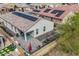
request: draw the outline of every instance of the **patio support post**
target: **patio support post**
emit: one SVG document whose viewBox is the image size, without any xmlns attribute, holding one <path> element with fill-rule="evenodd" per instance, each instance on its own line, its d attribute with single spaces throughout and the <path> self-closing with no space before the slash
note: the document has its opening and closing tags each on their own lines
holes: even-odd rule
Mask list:
<svg viewBox="0 0 79 59">
<path fill-rule="evenodd" d="M 24 32 L 24 36 L 26 43 L 27 41 L 26 32 L 25 34 Z"/>
<path fill-rule="evenodd" d="M 1 39 L 1 48 L 4 48 L 4 44 L 2 36 L 0 39 Z"/>
</svg>

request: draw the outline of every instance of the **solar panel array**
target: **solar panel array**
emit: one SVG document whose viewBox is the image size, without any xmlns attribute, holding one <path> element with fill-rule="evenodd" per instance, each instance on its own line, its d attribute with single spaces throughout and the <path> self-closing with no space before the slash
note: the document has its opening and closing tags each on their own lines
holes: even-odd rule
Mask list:
<svg viewBox="0 0 79 59">
<path fill-rule="evenodd" d="M 48 13 L 51 9 L 46 9 L 44 12 Z"/>
<path fill-rule="evenodd" d="M 31 21 L 35 21 L 39 18 L 37 18 L 33 16 L 22 13 L 18 12 L 13 12 L 12 14 L 16 15 L 23 18 L 27 19 Z"/>
<path fill-rule="evenodd" d="M 40 12 L 40 10 L 32 10 L 35 12 Z"/>
<path fill-rule="evenodd" d="M 50 13 L 55 14 L 56 18 L 57 17 L 61 16 L 64 12 L 65 11 L 58 10 L 54 10 Z"/>
</svg>

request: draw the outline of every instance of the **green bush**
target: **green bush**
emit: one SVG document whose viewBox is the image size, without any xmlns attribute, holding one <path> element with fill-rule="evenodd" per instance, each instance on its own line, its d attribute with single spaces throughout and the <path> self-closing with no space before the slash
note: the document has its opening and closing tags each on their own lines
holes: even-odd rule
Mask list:
<svg viewBox="0 0 79 59">
<path fill-rule="evenodd" d="M 79 13 L 75 13 L 75 15 L 73 17 L 69 18 L 67 23 L 64 24 L 59 26 L 58 29 L 59 31 L 63 33 L 58 40 L 58 45 L 59 43 L 60 48 L 63 52 L 70 53 L 72 53 L 76 55 L 79 55 Z"/>
</svg>

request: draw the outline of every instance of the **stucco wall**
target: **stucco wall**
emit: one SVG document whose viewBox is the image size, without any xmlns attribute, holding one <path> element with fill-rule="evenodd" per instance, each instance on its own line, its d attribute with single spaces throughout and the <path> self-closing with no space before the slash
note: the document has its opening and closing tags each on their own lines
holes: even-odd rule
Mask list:
<svg viewBox="0 0 79 59">
<path fill-rule="evenodd" d="M 75 14 L 72 12 L 68 13 L 63 19 L 62 23 L 63 23 L 67 22 L 69 17 L 73 16 Z"/>
<path fill-rule="evenodd" d="M 54 26 L 54 23 L 50 21 L 46 20 L 41 20 L 37 23 L 26 32 L 30 32 L 30 31 L 34 30 L 34 37 L 40 36 L 41 35 L 52 30 L 53 30 Z M 46 27 L 46 31 L 44 33 L 43 29 L 44 25 Z M 39 34 L 36 34 L 36 30 L 37 28 L 39 32 L 37 33 Z"/>
<path fill-rule="evenodd" d="M 4 25 L 8 28 L 15 33 L 19 33 L 19 31 L 16 27 L 15 29 L 15 26 L 12 25 L 4 20 L 0 18 L 0 22 L 4 22 Z"/>
</svg>

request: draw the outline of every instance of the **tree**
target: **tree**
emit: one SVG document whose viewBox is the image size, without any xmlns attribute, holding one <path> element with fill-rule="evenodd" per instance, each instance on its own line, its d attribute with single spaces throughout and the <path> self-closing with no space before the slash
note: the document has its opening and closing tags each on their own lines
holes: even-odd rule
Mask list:
<svg viewBox="0 0 79 59">
<path fill-rule="evenodd" d="M 14 5 L 14 10 L 15 10 L 19 7 L 17 5 Z"/>
<path fill-rule="evenodd" d="M 75 15 L 73 17 L 69 18 L 67 22 L 64 24 L 59 26 L 58 29 L 60 32 L 61 33 L 62 33 L 59 39 L 58 40 L 58 45 L 59 47 L 63 52 L 70 53 L 74 54 L 79 55 L 79 13 L 75 13 Z"/>
</svg>

